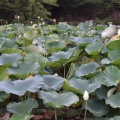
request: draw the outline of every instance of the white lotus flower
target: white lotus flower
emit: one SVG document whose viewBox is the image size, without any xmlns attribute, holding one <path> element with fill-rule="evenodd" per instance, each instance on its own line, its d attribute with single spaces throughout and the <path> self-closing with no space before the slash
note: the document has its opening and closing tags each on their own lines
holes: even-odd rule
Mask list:
<svg viewBox="0 0 120 120">
<path fill-rule="evenodd" d="M 83 97 L 83 98 L 86 102 L 89 98 L 89 93 L 86 91 L 85 90 Z"/>
<path fill-rule="evenodd" d="M 45 25 L 45 22 L 42 22 L 42 25 Z"/>
<path fill-rule="evenodd" d="M 114 91 L 115 93 L 116 87 L 113 88 L 112 88 L 107 92 L 107 96 L 109 99 L 112 94 L 113 96 Z"/>
<path fill-rule="evenodd" d="M 106 28 L 102 33 L 101 37 L 104 38 L 110 38 L 114 35 L 116 31 L 116 27 L 114 25 L 110 24 L 109 27 Z"/>
<path fill-rule="evenodd" d="M 37 40 L 33 40 L 33 42 L 32 42 L 34 45 L 38 43 L 38 41 Z"/>
<path fill-rule="evenodd" d="M 118 36 L 120 36 L 120 28 L 118 31 Z"/>
</svg>

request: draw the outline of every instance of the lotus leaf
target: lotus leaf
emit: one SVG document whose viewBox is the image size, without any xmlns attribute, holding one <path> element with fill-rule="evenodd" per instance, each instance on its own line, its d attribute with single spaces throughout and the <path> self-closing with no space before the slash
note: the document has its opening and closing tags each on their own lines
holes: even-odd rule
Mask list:
<svg viewBox="0 0 120 120">
<path fill-rule="evenodd" d="M 83 76 L 87 76 L 90 77 L 94 75 L 95 73 L 96 72 L 97 72 L 98 67 L 99 69 L 99 65 L 97 63 L 93 62 L 88 62 L 87 64 L 83 64 L 79 67 L 78 68 L 75 73 L 75 75 L 79 77 Z"/>
<path fill-rule="evenodd" d="M 19 115 L 15 114 L 11 115 L 13 116 L 9 118 L 9 120 L 30 120 L 29 117 L 32 118 L 33 116 L 34 115 L 24 114 L 26 113 Z M 28 118 L 29 119 L 27 119 L 27 118 Z"/>
<path fill-rule="evenodd" d="M 64 78 L 58 76 L 52 75 L 44 75 L 42 76 L 44 80 L 43 89 L 48 90 L 46 91 L 55 90 L 60 90 L 64 82 Z"/>
<path fill-rule="evenodd" d="M 84 31 L 89 31 L 91 26 L 93 26 L 93 20 L 89 20 L 91 21 L 87 21 L 83 23 L 82 22 L 78 24 L 78 28 L 79 26 L 81 30 Z"/>
<path fill-rule="evenodd" d="M 63 108 L 65 106 L 71 106 L 73 104 L 78 102 L 79 100 L 78 96 L 71 92 L 58 93 L 54 91 L 50 92 L 39 91 L 41 92 L 38 93 L 39 97 L 39 98 L 43 99 L 44 103 L 47 104 L 53 108 Z"/>
<path fill-rule="evenodd" d="M 27 40 L 33 41 L 37 35 L 37 31 L 35 30 L 32 30 L 25 32 L 23 37 Z"/>
<path fill-rule="evenodd" d="M 120 81 L 120 69 L 118 67 L 114 66 L 111 65 L 111 66 L 106 67 L 105 71 L 103 72 L 105 73 L 104 77 L 106 84 L 106 86 L 117 86 Z"/>
<path fill-rule="evenodd" d="M 30 114 L 31 113 L 33 108 L 37 108 L 38 107 L 38 103 L 37 100 L 36 100 L 33 98 L 27 98 L 29 99 L 22 101 L 24 102 L 20 102 L 16 103 L 17 102 L 9 103 L 7 106 L 7 111 L 8 111 L 15 114 L 19 115 Z"/>
<path fill-rule="evenodd" d="M 15 54 L 2 54 L 0 57 L 0 67 L 2 65 L 7 66 L 5 65 L 10 66 L 11 66 L 11 65 L 15 67 L 18 65 L 18 61 L 23 58 L 22 57 L 22 56 L 18 54 L 14 53 Z"/>
<path fill-rule="evenodd" d="M 107 47 L 107 48 L 111 50 L 120 49 L 119 45 L 120 47 L 120 40 L 116 40 L 114 41 L 108 42 Z"/>
<path fill-rule="evenodd" d="M 97 39 L 91 37 L 87 37 L 81 38 L 83 37 L 79 38 L 81 37 L 72 37 L 72 40 L 70 40 L 80 46 L 86 46 L 91 43 L 94 43 Z"/>
<path fill-rule="evenodd" d="M 100 82 L 102 81 L 99 81 L 91 83 L 87 80 L 73 78 L 72 79 L 68 81 L 69 87 L 70 85 L 70 90 L 71 90 L 78 93 L 83 94 L 84 94 L 85 91 L 88 91 L 88 93 L 93 93 L 96 89 L 100 88 L 102 83 Z"/>
<path fill-rule="evenodd" d="M 109 91 L 109 87 L 105 86 L 102 85 L 100 88 L 95 91 L 95 93 L 97 97 L 99 100 L 106 99 L 107 99 L 107 92 Z"/>
<path fill-rule="evenodd" d="M 120 93 L 119 92 L 115 94 L 111 96 L 109 96 L 111 97 L 106 100 L 106 104 L 109 104 L 111 107 L 116 108 L 120 108 L 120 99 L 119 101 L 120 97 Z"/>
<path fill-rule="evenodd" d="M 109 108 L 104 102 L 104 101 L 99 100 L 95 99 L 91 99 L 89 100 L 88 100 L 87 104 L 87 108 L 94 116 L 98 117 L 102 117 L 102 116 L 107 114 L 109 112 Z"/>
<path fill-rule="evenodd" d="M 7 98 L 11 95 L 4 92 L 0 92 L 0 102 L 4 102 L 6 98 Z"/>
<path fill-rule="evenodd" d="M 55 30 L 59 32 L 64 32 L 65 33 L 69 31 L 70 31 L 71 28 L 68 24 L 64 23 L 60 23 L 55 26 Z"/>
<path fill-rule="evenodd" d="M 1 85 L 0 90 L 1 91 L 5 91 L 7 93 L 11 93 L 16 95 L 23 96 L 27 91 L 35 93 L 36 92 L 42 87 L 43 83 L 43 78 L 42 78 L 39 76 L 35 76 L 32 78 L 28 78 L 24 80 L 17 80 L 13 81 L 9 80 L 11 79 L 0 82 L 0 87 Z"/>
<path fill-rule="evenodd" d="M 9 75 L 13 75 L 18 76 L 21 78 L 25 78 L 29 73 L 37 74 L 39 72 L 40 66 L 38 63 L 30 62 L 24 62 L 20 64 L 16 67 L 9 67 L 7 68 Z"/>
<path fill-rule="evenodd" d="M 107 120 L 120 120 L 120 116 L 116 116 L 114 117 Z"/>
<path fill-rule="evenodd" d="M 16 42 L 8 38 L 3 37 L 2 40 L 3 41 L 5 41 L 4 45 L 3 46 L 3 47 L 8 48 L 18 48 L 18 45 L 15 43 Z"/>
<path fill-rule="evenodd" d="M 63 63 L 66 63 L 74 53 L 77 49 L 76 46 L 75 48 L 71 48 L 67 51 L 66 52 L 62 51 L 55 53 L 54 53 L 49 57 L 50 61 L 55 62 L 55 61 L 59 61 Z"/>
<path fill-rule="evenodd" d="M 101 51 L 103 47 L 103 43 L 101 41 L 97 41 L 93 43 L 92 43 L 88 45 L 87 45 L 85 49 L 88 54 L 93 55 L 98 55 Z"/>
<path fill-rule="evenodd" d="M 0 67 L 0 81 L 3 81 L 9 78 L 9 75 L 6 68 L 2 67 Z"/>
</svg>

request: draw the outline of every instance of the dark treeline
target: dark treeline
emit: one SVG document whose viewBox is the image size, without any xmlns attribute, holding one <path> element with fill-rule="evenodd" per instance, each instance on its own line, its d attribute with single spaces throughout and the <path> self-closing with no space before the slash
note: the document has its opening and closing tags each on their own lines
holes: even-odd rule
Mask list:
<svg viewBox="0 0 120 120">
<path fill-rule="evenodd" d="M 113 19 L 118 20 L 119 23 L 120 17 L 120 0 L 58 0 L 59 7 L 55 7 L 53 11 L 53 16 L 54 16 L 58 19 L 66 21 L 83 21 L 91 19 Z"/>
</svg>

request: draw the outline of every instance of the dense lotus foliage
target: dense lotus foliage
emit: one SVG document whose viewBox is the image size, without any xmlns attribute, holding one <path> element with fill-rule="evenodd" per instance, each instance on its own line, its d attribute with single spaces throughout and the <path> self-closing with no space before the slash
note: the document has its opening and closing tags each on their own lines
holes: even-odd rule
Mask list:
<svg viewBox="0 0 120 120">
<path fill-rule="evenodd" d="M 85 102 L 83 99 L 83 95 L 85 91 L 88 91 L 89 97 L 87 108 L 87 112 L 89 117 L 104 117 L 110 120 L 115 120 L 120 118 L 119 114 L 120 104 L 120 86 L 119 88 L 120 80 L 120 37 L 118 40 L 109 42 L 105 44 L 101 36 L 102 32 L 106 27 L 106 25 L 94 25 L 92 21 L 86 21 L 85 23 L 81 23 L 77 26 L 71 26 L 66 23 L 60 23 L 53 25 L 47 25 L 41 26 L 37 25 L 25 26 L 21 24 L 14 24 L 4 25 L 0 26 L 0 100 L 1 104 L 0 111 L 4 109 L 8 112 L 12 113 L 9 119 L 14 120 L 17 118 L 17 120 L 25 119 L 27 115 L 31 119 L 31 115 L 33 115 L 35 110 L 49 109 L 57 111 L 58 118 L 62 118 L 66 119 L 78 116 L 83 118 L 85 107 Z"/>
</svg>

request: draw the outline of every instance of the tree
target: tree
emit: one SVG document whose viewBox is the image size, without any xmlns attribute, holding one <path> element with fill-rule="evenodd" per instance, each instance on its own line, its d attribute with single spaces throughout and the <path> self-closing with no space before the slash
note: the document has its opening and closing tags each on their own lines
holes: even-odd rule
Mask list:
<svg viewBox="0 0 120 120">
<path fill-rule="evenodd" d="M 16 14 L 19 15 L 24 16 L 22 17 L 26 20 L 28 20 L 33 19 L 38 17 L 36 16 L 40 16 L 44 18 L 48 18 L 49 15 L 51 15 L 50 11 L 48 11 L 48 9 L 44 6 L 53 6 L 57 5 L 56 2 L 57 4 L 57 0 L 3 0 L 1 1 L 0 2 L 0 14 L 2 14 L 1 18 L 6 17 L 4 16 L 10 17 Z M 9 13 L 11 14 L 8 14 Z"/>
</svg>

